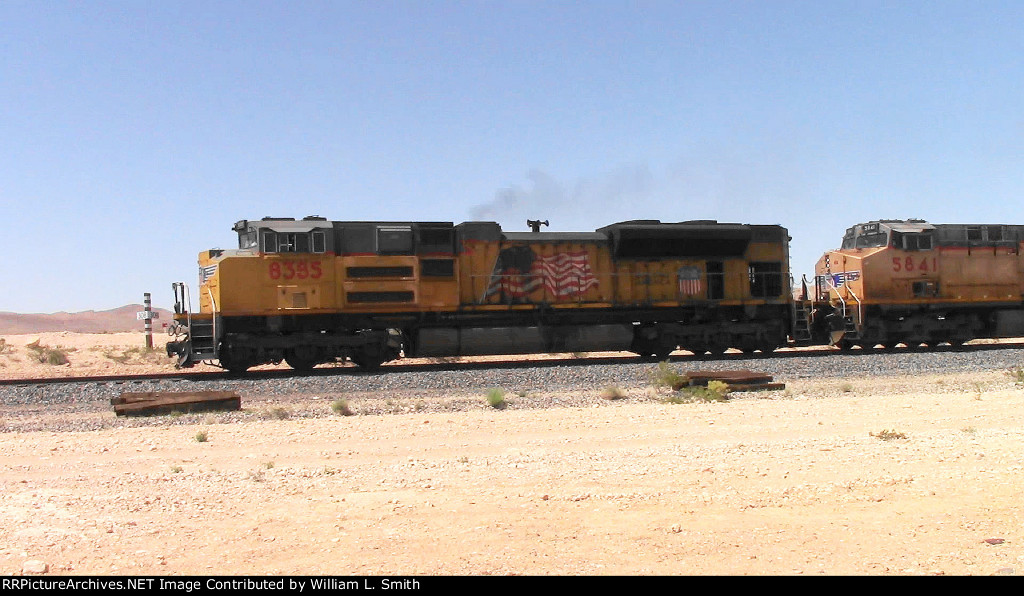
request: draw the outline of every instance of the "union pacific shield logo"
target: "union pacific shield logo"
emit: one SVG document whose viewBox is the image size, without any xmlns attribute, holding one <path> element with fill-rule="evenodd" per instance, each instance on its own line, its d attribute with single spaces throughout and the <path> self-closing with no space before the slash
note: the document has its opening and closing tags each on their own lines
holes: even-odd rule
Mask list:
<svg viewBox="0 0 1024 596">
<path fill-rule="evenodd" d="M 678 280 L 678 285 L 680 294 L 688 296 L 694 296 L 702 293 L 702 276 L 700 268 L 695 266 L 684 266 L 679 269 L 677 274 Z"/>
</svg>

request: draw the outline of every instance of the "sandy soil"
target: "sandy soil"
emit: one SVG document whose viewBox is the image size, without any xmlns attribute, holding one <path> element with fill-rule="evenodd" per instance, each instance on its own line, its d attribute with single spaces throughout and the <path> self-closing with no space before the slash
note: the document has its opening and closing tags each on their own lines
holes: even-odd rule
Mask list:
<svg viewBox="0 0 1024 596">
<path fill-rule="evenodd" d="M 64 332 L 46 332 L 32 334 L 0 335 L 0 379 L 69 377 L 91 375 L 139 374 L 153 372 L 173 372 L 174 360 L 166 357 L 165 348 L 169 336 L 163 333 L 155 333 L 152 337 L 153 349 L 147 349 L 145 333 L 134 332 L 90 334 Z M 47 350 L 65 355 L 67 361 L 64 365 L 46 362 Z"/>
<path fill-rule="evenodd" d="M 648 400 L 594 400 L 593 407 L 369 416 L 364 415 L 219 424 L 207 416 L 168 417 L 155 425 L 88 432 L 0 432 L 0 573 L 133 575 L 252 574 L 262 575 L 705 574 L 1020 574 L 1024 568 L 1024 511 L 1019 502 L 1024 480 L 1024 390 L 1005 371 L 964 375 L 789 382 L 787 391 L 741 394 L 727 402 L 672 404 Z M 106 369 L 100 344 L 124 353 L 142 337 L 129 333 L 132 344 L 119 344 L 113 337 L 41 337 L 40 344 L 76 347 L 71 356 L 96 355 Z M 21 338 L 7 337 L 4 372 L 27 362 Z M 68 369 L 79 373 L 92 367 L 75 358 Z"/>
</svg>

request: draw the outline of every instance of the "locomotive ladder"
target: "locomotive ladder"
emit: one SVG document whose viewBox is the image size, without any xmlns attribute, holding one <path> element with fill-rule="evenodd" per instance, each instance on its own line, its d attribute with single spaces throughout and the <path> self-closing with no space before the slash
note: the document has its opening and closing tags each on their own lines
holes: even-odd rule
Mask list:
<svg viewBox="0 0 1024 596">
<path fill-rule="evenodd" d="M 793 340 L 799 343 L 809 342 L 812 336 L 810 327 L 809 310 L 809 302 L 802 300 L 795 300 L 794 305 L 793 334 Z"/>
<path fill-rule="evenodd" d="M 200 360 L 216 358 L 215 342 L 214 337 L 214 322 L 212 319 L 208 321 L 203 320 L 193 319 L 190 328 L 189 336 L 191 341 L 191 350 L 193 355 L 196 360 Z"/>
<path fill-rule="evenodd" d="M 792 318 L 792 332 L 791 336 L 794 342 L 798 344 L 805 344 L 810 342 L 812 338 L 810 319 L 810 313 L 813 303 L 808 294 L 808 286 L 806 276 L 803 276 L 801 282 L 801 292 L 794 296 Z M 790 286 L 793 287 L 793 278 L 791 273 L 790 278 Z"/>
<path fill-rule="evenodd" d="M 185 355 L 182 359 L 200 360 L 216 358 L 216 319 L 218 315 L 214 314 L 213 318 L 209 321 L 192 318 L 191 304 L 188 286 L 180 281 L 171 285 L 175 293 L 176 313 L 186 315 L 186 324 L 189 354 Z M 213 301 L 212 293 L 209 298 Z"/>
<path fill-rule="evenodd" d="M 844 315 L 843 319 L 844 321 L 844 339 L 860 339 L 860 330 L 853 319 L 852 315 Z"/>
<path fill-rule="evenodd" d="M 216 300 L 208 287 L 207 291 L 211 306 L 212 316 L 209 321 L 202 320 L 191 320 L 190 327 L 191 349 L 195 360 L 214 359 L 218 357 L 218 336 L 217 321 L 218 317 Z"/>
<path fill-rule="evenodd" d="M 853 312 L 848 312 L 848 306 L 847 301 L 840 298 L 842 305 L 842 315 L 844 326 L 844 331 L 843 340 L 855 340 L 861 338 L 859 322 L 863 325 L 863 306 L 858 296 L 848 287 L 846 289 L 849 294 L 856 301 L 857 305 L 856 311 L 857 317 L 855 321 Z"/>
</svg>

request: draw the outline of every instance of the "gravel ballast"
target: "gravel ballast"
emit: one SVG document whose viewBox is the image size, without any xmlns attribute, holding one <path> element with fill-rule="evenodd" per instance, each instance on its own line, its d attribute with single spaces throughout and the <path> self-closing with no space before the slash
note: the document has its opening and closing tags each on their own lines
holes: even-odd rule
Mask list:
<svg viewBox="0 0 1024 596">
<path fill-rule="evenodd" d="M 204 414 L 206 418 L 226 422 L 259 416 L 316 417 L 335 415 L 329 406 L 335 400 L 346 400 L 354 413 L 368 415 L 442 411 L 455 412 L 487 408 L 486 393 L 495 387 L 505 393 L 505 406 L 514 409 L 597 406 L 607 402 L 600 394 L 609 387 L 619 388 L 627 399 L 646 400 L 663 398 L 651 390 L 651 380 L 659 364 L 626 358 L 583 358 L 522 362 L 504 366 L 482 363 L 412 366 L 367 373 L 351 367 L 327 374 L 251 379 L 161 380 L 120 383 L 62 383 L 0 386 L 0 403 L 5 421 L 0 430 L 88 430 L 114 426 L 167 424 L 169 416 L 116 418 L 112 415 L 111 399 L 127 391 L 236 391 L 242 398 L 243 412 Z M 737 356 L 714 360 L 683 356 L 674 359 L 668 364 L 678 372 L 747 369 L 772 375 L 776 381 L 795 388 L 800 381 L 828 381 L 844 379 L 871 379 L 1015 370 L 1024 366 L 1024 349 L 1015 347 L 976 346 L 962 350 L 899 350 L 894 352 L 872 351 L 803 356 L 787 351 L 768 358 Z M 784 398 L 794 395 L 791 391 L 732 395 L 736 398 Z M 185 423 L 194 419 L 195 414 L 170 420 Z"/>
</svg>

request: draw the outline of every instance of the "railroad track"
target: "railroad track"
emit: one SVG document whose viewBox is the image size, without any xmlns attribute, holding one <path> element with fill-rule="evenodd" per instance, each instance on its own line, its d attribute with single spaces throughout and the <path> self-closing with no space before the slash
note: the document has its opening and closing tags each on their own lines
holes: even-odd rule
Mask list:
<svg viewBox="0 0 1024 596">
<path fill-rule="evenodd" d="M 374 375 L 402 372 L 463 370 L 514 369 L 543 367 L 584 366 L 599 364 L 636 363 L 642 360 L 634 355 L 578 357 L 460 362 L 443 362 L 433 361 L 419 362 L 399 361 L 384 365 L 376 371 L 368 371 L 355 366 L 338 366 L 319 368 L 309 372 L 300 372 L 289 369 L 259 370 L 249 371 L 243 375 L 223 371 L 154 373 L 133 375 L 96 375 L 73 377 L 48 377 L 13 379 L 0 379 L 0 386 L 39 386 L 69 383 L 127 385 L 167 381 L 259 380 L 289 378 L 336 376 Z M 759 352 L 754 354 L 728 353 L 721 355 L 694 355 L 680 354 L 669 357 L 670 362 L 734 361 L 743 362 L 771 359 L 828 357 L 837 355 L 863 357 L 904 352 L 975 352 L 1024 348 L 1023 342 L 953 346 L 945 345 L 925 348 L 865 349 L 840 350 L 830 347 L 815 347 L 799 349 L 788 348 L 765 354 Z"/>
</svg>

